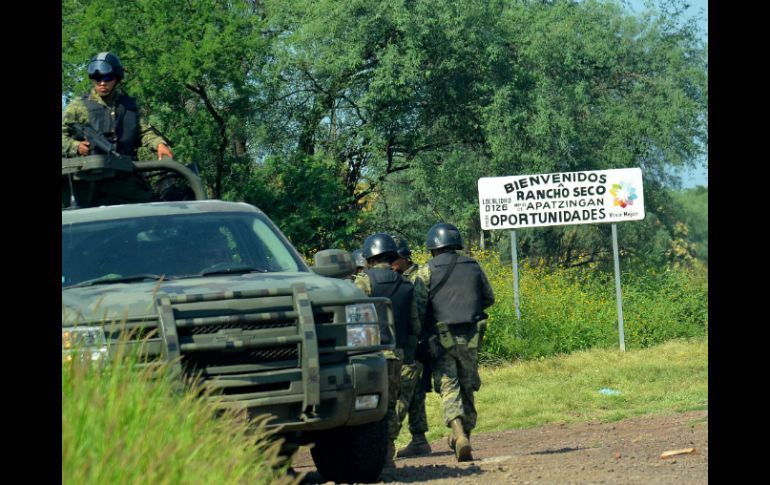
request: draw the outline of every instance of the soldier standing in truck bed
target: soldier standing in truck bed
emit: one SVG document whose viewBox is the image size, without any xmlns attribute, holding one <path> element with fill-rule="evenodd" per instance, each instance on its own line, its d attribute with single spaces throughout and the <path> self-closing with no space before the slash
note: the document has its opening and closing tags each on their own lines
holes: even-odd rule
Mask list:
<svg viewBox="0 0 770 485">
<path fill-rule="evenodd" d="M 67 158 L 98 153 L 96 147 L 92 147 L 89 142 L 76 134 L 70 125 L 72 123 L 88 124 L 115 145 L 118 153 L 136 159 L 137 151 L 140 147 L 145 147 L 157 152 L 158 160 L 165 157 L 173 158 L 173 153 L 168 144 L 144 118 L 135 99 L 126 95 L 120 86 L 125 74 L 124 68 L 116 55 L 110 52 L 101 52 L 91 59 L 87 67 L 88 75 L 92 82 L 93 87 L 89 95 L 74 98 L 66 108 L 62 116 L 62 157 Z M 88 191 L 95 190 L 99 193 L 90 194 L 96 201 L 93 205 L 97 205 L 100 198 L 109 203 L 136 202 L 149 202 L 152 197 L 152 189 L 142 175 L 136 172 L 120 172 L 116 176 L 102 180 L 94 190 L 88 182 L 77 183 L 74 189 L 78 200 L 83 200 L 88 197 Z M 64 192 L 69 192 L 69 184 L 64 184 L 63 189 L 63 201 L 69 199 L 68 194 L 65 199 Z"/>
</svg>

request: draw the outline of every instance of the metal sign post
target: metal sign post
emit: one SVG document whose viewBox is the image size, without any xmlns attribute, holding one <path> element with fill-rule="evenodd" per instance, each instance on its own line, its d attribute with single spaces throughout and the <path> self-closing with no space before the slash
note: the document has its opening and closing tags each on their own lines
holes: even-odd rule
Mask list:
<svg viewBox="0 0 770 485">
<path fill-rule="evenodd" d="M 618 253 L 617 232 L 616 224 L 611 224 L 612 234 L 612 239 L 614 259 L 615 278 L 616 290 L 616 296 L 618 312 L 618 322 L 620 346 L 621 352 L 625 352 L 624 333 L 624 327 L 622 307 L 621 285 L 620 278 L 619 257 Z"/>
<path fill-rule="evenodd" d="M 513 278 L 514 298 L 515 308 L 517 319 L 521 320 L 519 301 L 518 267 L 517 249 L 516 232 L 515 230 L 511 230 L 511 244 L 512 256 Z"/>
</svg>

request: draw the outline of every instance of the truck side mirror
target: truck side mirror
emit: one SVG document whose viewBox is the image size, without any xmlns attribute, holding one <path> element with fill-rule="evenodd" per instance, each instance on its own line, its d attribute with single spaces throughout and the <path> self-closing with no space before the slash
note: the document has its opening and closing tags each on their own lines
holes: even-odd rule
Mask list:
<svg viewBox="0 0 770 485">
<path fill-rule="evenodd" d="M 314 259 L 315 265 L 311 267 L 311 271 L 323 276 L 337 278 L 343 278 L 351 276 L 356 270 L 355 262 L 349 252 L 339 249 L 326 249 L 315 254 Z"/>
</svg>

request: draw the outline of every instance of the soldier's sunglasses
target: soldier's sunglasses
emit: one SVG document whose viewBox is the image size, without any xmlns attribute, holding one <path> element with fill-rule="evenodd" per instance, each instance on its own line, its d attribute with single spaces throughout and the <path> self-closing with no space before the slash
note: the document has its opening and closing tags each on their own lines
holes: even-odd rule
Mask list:
<svg viewBox="0 0 770 485">
<path fill-rule="evenodd" d="M 98 75 L 89 76 L 91 77 L 89 78 L 98 83 L 103 81 L 105 82 L 109 82 L 115 79 L 115 75 L 109 74 L 102 75 L 96 74 Z"/>
</svg>

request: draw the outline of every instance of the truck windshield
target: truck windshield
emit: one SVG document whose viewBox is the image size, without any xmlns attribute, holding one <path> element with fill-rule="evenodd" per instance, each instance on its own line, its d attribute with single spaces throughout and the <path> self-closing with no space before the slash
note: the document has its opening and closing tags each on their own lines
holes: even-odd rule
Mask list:
<svg viewBox="0 0 770 485">
<path fill-rule="evenodd" d="M 162 275 L 168 279 L 183 277 L 250 272 L 285 272 L 308 271 L 304 262 L 266 218 L 254 213 L 205 213 L 131 218 L 62 225 L 62 286 L 70 286 L 96 279 L 121 281 L 142 274 Z"/>
</svg>

